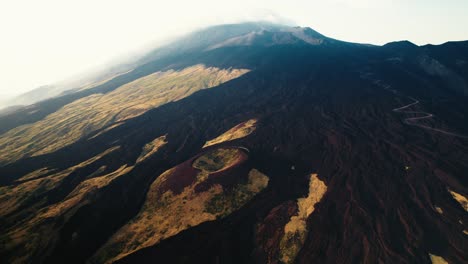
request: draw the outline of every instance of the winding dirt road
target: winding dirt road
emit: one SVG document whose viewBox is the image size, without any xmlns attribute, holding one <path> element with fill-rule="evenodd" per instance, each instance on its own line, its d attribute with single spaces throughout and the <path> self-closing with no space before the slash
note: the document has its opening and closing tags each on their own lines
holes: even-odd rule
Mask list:
<svg viewBox="0 0 468 264">
<path fill-rule="evenodd" d="M 361 77 L 372 81 L 376 85 L 382 87 L 386 90 L 392 93 L 396 96 L 405 97 L 414 101 L 409 104 L 399 107 L 393 109 L 392 111 L 395 112 L 406 114 L 420 115 L 421 116 L 405 118 L 404 121 L 405 124 L 422 128 L 428 130 L 440 133 L 447 135 L 461 138 L 468 139 L 468 136 L 450 132 L 440 129 L 435 128 L 425 125 L 418 123 L 419 120 L 429 119 L 435 116 L 431 113 L 421 111 L 417 111 L 405 110 L 416 105 L 420 103 L 420 101 L 414 98 L 400 94 L 397 90 L 391 89 L 391 85 L 386 84 L 382 83 L 382 81 L 371 78 L 372 74 L 362 74 Z"/>
<path fill-rule="evenodd" d="M 407 114 L 413 114 L 420 115 L 422 116 L 406 118 L 405 117 L 404 122 L 405 124 L 418 127 L 429 130 L 441 133 L 446 135 L 458 137 L 468 139 L 468 136 L 458 134 L 435 128 L 425 125 L 418 123 L 417 121 L 425 119 L 428 119 L 433 118 L 434 115 L 430 113 L 421 111 L 417 111 L 405 110 L 415 105 L 419 104 L 419 100 L 415 99 L 411 97 L 407 97 L 414 101 L 413 102 L 407 105 L 393 109 L 393 112 L 395 112 Z M 395 90 L 391 90 L 392 92 Z"/>
</svg>

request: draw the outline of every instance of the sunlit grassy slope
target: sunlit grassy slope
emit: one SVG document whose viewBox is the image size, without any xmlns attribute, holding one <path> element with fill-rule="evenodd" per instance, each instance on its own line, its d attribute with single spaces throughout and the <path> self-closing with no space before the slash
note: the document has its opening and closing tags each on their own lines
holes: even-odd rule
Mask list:
<svg viewBox="0 0 468 264">
<path fill-rule="evenodd" d="M 113 147 L 98 155 L 67 169 L 53 174 L 49 176 L 35 179 L 31 176 L 40 176 L 39 171 L 43 173 L 48 169 L 42 169 L 34 173 L 23 176 L 20 180 L 28 180 L 17 185 L 4 186 L 0 187 L 0 216 L 3 216 L 15 210 L 28 200 L 32 200 L 36 197 L 54 188 L 66 177 L 70 175 L 75 171 L 89 165 L 110 153 L 118 149 L 120 147 Z"/>
<path fill-rule="evenodd" d="M 256 119 L 251 119 L 247 121 L 242 123 L 241 123 L 230 129 L 221 135 L 205 143 L 204 147 L 208 147 L 209 146 L 218 144 L 223 142 L 230 141 L 248 136 L 249 135 L 255 130 L 257 121 Z"/>
<path fill-rule="evenodd" d="M 142 114 L 150 109 L 184 98 L 200 90 L 213 87 L 242 75 L 248 71 L 244 69 L 223 69 L 201 65 L 195 65 L 179 71 L 172 70 L 154 73 L 131 82 L 107 94 L 94 94 L 76 101 L 65 106 L 60 110 L 33 124 L 25 125 L 14 129 L 0 136 L 0 164 L 10 162 L 23 157 L 39 155 L 49 153 L 68 145 L 89 134 L 108 125 L 126 120 Z"/>
<path fill-rule="evenodd" d="M 3 250 L 12 250 L 16 249 L 19 253 L 17 258 L 11 259 L 9 263 L 25 263 L 36 254 L 43 251 L 48 245 L 53 244 L 56 237 L 56 229 L 60 226 L 76 212 L 81 207 L 91 202 L 91 197 L 97 193 L 99 189 L 103 188 L 115 179 L 129 172 L 134 167 L 125 165 L 110 173 L 91 178 L 83 181 L 71 192 L 62 200 L 56 203 L 48 204 L 47 200 L 45 196 L 41 199 L 37 199 L 53 189 L 59 188 L 61 183 L 68 177 L 74 177 L 73 173 L 99 160 L 105 156 L 119 149 L 118 146 L 110 149 L 76 165 L 67 169 L 42 178 L 34 179 L 19 184 L 15 186 L 8 186 L 0 187 L 0 217 L 3 217 L 14 212 L 24 205 L 28 205 L 26 211 L 32 211 L 36 213 L 32 214 L 24 214 L 18 218 L 23 219 L 17 222 L 6 232 L 0 234 L 0 248 Z M 36 176 L 44 172 L 45 170 L 36 172 Z M 101 173 L 101 168 L 96 173 Z M 22 177 L 26 179 L 29 177 Z"/>
<path fill-rule="evenodd" d="M 247 182 L 241 182 L 241 175 L 233 175 L 238 177 L 238 182 L 228 188 L 220 184 L 215 184 L 203 191 L 197 191 L 196 187 L 207 182 L 209 174 L 216 171 L 229 169 L 236 161 L 240 162 L 242 150 L 231 148 L 229 149 L 218 149 L 200 156 L 191 166 L 188 170 L 196 170 L 192 183 L 187 186 L 179 193 L 165 187 L 168 182 L 178 182 L 181 175 L 176 172 L 182 167 L 191 165 L 182 164 L 165 172 L 154 181 L 149 190 L 144 205 L 137 215 L 111 237 L 92 259 L 93 263 L 110 263 L 140 249 L 154 245 L 167 238 L 174 236 L 182 231 L 198 225 L 204 222 L 213 220 L 225 216 L 242 207 L 258 193 L 267 187 L 269 180 L 267 176 L 255 169 L 250 169 Z"/>
<path fill-rule="evenodd" d="M 327 189 L 327 186 L 318 178 L 316 174 L 312 174 L 310 178 L 309 187 L 309 193 L 307 197 L 298 199 L 297 201 L 298 209 L 297 215 L 293 216 L 284 228 L 284 235 L 280 243 L 280 256 L 283 263 L 293 263 L 305 240 L 308 232 L 306 222 L 308 218 L 313 212 L 315 209 L 315 204 L 321 200 Z"/>
<path fill-rule="evenodd" d="M 451 190 L 449 190 L 449 191 L 455 200 L 460 204 L 463 209 L 468 212 L 468 201 L 467 197 L 466 197 L 461 194 Z"/>
<path fill-rule="evenodd" d="M 155 153 L 163 146 L 167 143 L 165 134 L 164 136 L 159 137 L 148 143 L 143 147 L 142 152 L 138 158 L 137 161 L 137 163 L 141 162 L 145 160 Z"/>
</svg>

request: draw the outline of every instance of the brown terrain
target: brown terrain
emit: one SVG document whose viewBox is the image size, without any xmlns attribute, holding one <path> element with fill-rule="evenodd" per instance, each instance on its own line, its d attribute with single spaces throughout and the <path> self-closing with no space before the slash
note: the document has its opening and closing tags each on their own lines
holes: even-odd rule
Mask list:
<svg viewBox="0 0 468 264">
<path fill-rule="evenodd" d="M 61 96 L 0 114 L 0 263 L 434 263 L 468 263 L 468 42 L 450 42 L 440 45 L 417 46 L 409 42 L 396 42 L 381 46 L 355 44 L 328 38 L 309 28 L 290 27 L 258 23 L 215 26 L 192 34 L 145 56 L 130 70 Z"/>
</svg>

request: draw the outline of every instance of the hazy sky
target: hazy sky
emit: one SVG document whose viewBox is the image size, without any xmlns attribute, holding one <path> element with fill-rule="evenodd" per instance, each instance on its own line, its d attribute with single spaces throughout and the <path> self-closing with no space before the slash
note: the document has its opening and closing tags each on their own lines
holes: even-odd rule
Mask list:
<svg viewBox="0 0 468 264">
<path fill-rule="evenodd" d="M 169 37 L 173 37 L 203 26 L 252 20 L 262 20 L 308 26 L 330 37 L 349 41 L 378 44 L 383 44 L 389 41 L 407 39 L 418 44 L 434 43 L 439 44 L 449 40 L 457 40 L 468 39 L 468 0 L 307 0 L 293 1 L 257 0 L 253 1 L 241 0 L 223 2 L 219 0 L 180 1 L 176 0 L 67 0 L 1 0 L 0 8 L 0 100 L 41 86 L 62 80 L 102 65 L 117 57 L 125 56 Z"/>
</svg>

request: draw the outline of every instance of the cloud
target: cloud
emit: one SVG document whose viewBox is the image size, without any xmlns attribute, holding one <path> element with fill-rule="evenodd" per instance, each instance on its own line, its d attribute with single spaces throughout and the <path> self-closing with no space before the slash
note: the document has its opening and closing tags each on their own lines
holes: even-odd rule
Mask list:
<svg viewBox="0 0 468 264">
<path fill-rule="evenodd" d="M 467 17 L 464 11 L 468 9 L 468 1 L 429 1 L 377 0 L 244 0 L 224 2 L 212 0 L 187 1 L 179 0 L 164 1 L 142 0 L 89 0 L 73 1 L 51 0 L 23 0 L 19 1 L 3 1 L 0 5 L 0 30 L 2 37 L 0 44 L 0 72 L 7 73 L 0 75 L 0 92 L 5 91 L 18 94 L 42 85 L 50 84 L 77 74 L 101 67 L 114 58 L 129 57 L 149 47 L 153 48 L 169 40 L 202 27 L 219 24 L 261 20 L 279 24 L 309 26 L 331 37 L 350 41 L 382 44 L 397 39 L 409 39 L 416 43 L 440 43 L 450 40 L 468 39 L 465 29 L 459 25 L 467 24 Z"/>
<path fill-rule="evenodd" d="M 242 19 L 244 21 L 263 21 L 277 24 L 281 24 L 291 26 L 297 26 L 297 22 L 292 19 L 283 16 L 269 9 L 254 9 L 245 15 Z"/>
<path fill-rule="evenodd" d="M 331 0 L 331 2 L 337 5 L 343 5 L 347 7 L 355 8 L 364 9 L 390 4 L 395 1 L 373 0 Z"/>
</svg>

